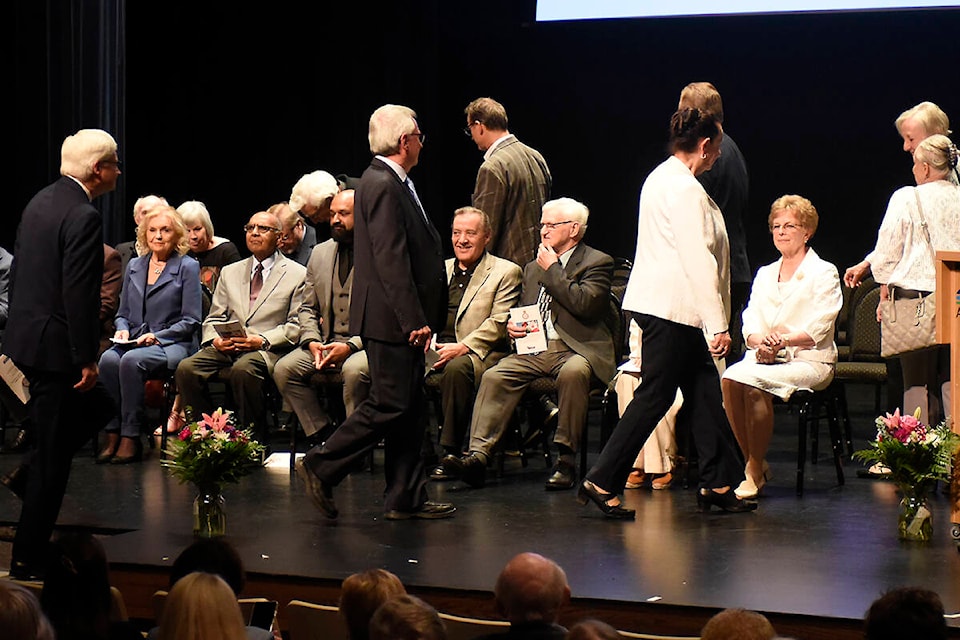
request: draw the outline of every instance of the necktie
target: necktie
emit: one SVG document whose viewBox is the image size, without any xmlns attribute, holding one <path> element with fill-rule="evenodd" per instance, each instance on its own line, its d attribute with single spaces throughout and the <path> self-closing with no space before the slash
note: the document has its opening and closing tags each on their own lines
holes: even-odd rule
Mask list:
<svg viewBox="0 0 960 640">
<path fill-rule="evenodd" d="M 552 298 L 543 286 L 541 286 L 538 297 L 538 305 L 544 325 L 547 323 L 550 311 L 550 306 Z"/>
<path fill-rule="evenodd" d="M 341 286 L 345 285 L 350 272 L 353 266 L 353 253 L 352 246 L 341 244 L 338 249 L 338 275 Z"/>
<path fill-rule="evenodd" d="M 405 183 L 413 196 L 425 220 L 428 220 L 424 209 L 415 189 L 414 185 L 411 179 L 408 176 L 405 180 Z"/>
<path fill-rule="evenodd" d="M 251 282 L 249 303 L 251 307 L 254 305 L 261 291 L 263 284 L 263 278 L 262 274 L 263 268 L 262 264 L 258 263 L 255 268 Z"/>
</svg>

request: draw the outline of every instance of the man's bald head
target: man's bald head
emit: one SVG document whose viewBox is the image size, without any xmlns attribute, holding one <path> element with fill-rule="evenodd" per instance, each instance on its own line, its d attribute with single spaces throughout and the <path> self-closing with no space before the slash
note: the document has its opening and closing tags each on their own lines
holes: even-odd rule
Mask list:
<svg viewBox="0 0 960 640">
<path fill-rule="evenodd" d="M 570 600 L 570 590 L 565 573 L 555 562 L 538 554 L 529 552 L 520 554 L 511 559 L 501 572 L 496 584 L 495 593 L 498 610 L 511 624 L 531 621 L 556 622 L 560 608 Z"/>
</svg>

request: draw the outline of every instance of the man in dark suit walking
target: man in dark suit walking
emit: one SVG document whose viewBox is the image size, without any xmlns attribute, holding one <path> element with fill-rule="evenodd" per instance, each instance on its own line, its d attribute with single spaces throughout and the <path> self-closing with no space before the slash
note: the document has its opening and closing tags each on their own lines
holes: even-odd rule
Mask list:
<svg viewBox="0 0 960 640">
<path fill-rule="evenodd" d="M 116 141 L 104 130 L 86 129 L 66 138 L 61 149 L 61 178 L 35 195 L 23 212 L 17 236 L 12 273 L 10 316 L 2 348 L 25 374 L 30 384 L 29 414 L 37 434 L 34 447 L 26 463 L 4 478 L 2 483 L 24 500 L 12 552 L 10 576 L 21 580 L 40 577 L 46 558 L 47 546 L 63 500 L 73 456 L 114 414 L 114 406 L 104 386 L 98 382 L 99 310 L 104 261 L 101 215 L 90 201 L 114 189 L 120 172 Z"/>
<path fill-rule="evenodd" d="M 433 519 L 452 516 L 455 506 L 427 500 L 425 467 L 420 452 L 425 425 L 421 419 L 423 400 L 424 357 L 433 333 L 445 325 L 447 289 L 440 236 L 425 213 L 408 173 L 417 163 L 425 140 L 412 110 L 404 106 L 384 105 L 371 115 L 369 127 L 370 150 L 376 156 L 363 175 L 355 194 L 354 279 L 351 295 L 350 332 L 361 337 L 368 357 L 371 382 L 370 395 L 323 445 L 310 450 L 296 467 L 314 504 L 330 518 L 338 516 L 331 490 L 351 472 L 381 439 L 385 439 L 385 519 L 397 520 L 414 518 Z"/>
</svg>

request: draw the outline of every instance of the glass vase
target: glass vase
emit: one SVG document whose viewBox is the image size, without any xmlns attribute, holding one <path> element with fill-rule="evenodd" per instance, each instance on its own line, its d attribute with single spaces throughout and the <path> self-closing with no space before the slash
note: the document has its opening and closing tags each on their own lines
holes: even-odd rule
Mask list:
<svg viewBox="0 0 960 640">
<path fill-rule="evenodd" d="M 193 535 L 202 538 L 211 538 L 225 535 L 226 518 L 224 506 L 225 502 L 218 484 L 204 484 L 197 486 L 197 494 L 193 506 Z"/>
<path fill-rule="evenodd" d="M 926 542 L 932 539 L 933 532 L 932 515 L 929 509 L 926 492 L 913 487 L 900 487 L 903 495 L 898 516 L 898 539 L 909 541 Z"/>
</svg>

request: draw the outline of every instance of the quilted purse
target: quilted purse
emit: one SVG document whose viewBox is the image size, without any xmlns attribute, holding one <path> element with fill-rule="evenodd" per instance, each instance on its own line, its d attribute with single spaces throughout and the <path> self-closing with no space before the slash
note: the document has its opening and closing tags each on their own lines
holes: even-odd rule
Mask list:
<svg viewBox="0 0 960 640">
<path fill-rule="evenodd" d="M 881 301 L 881 356 L 886 358 L 909 352 L 933 347 L 937 345 L 935 338 L 935 296 L 933 292 L 923 296 L 898 298 L 894 286 L 890 286 L 890 299 Z M 931 240 L 920 202 L 919 193 L 915 190 L 918 212 L 928 248 L 933 256 Z"/>
</svg>

